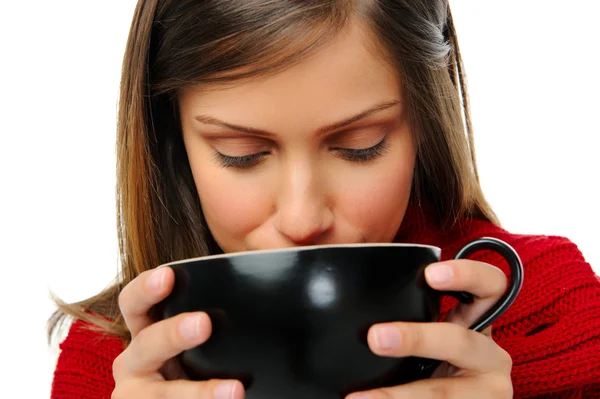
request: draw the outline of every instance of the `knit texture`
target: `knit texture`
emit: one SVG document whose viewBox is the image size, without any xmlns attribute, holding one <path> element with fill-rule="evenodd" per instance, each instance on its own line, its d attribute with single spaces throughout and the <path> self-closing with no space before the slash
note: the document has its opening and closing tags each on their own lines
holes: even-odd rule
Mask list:
<svg viewBox="0 0 600 399">
<path fill-rule="evenodd" d="M 575 244 L 563 237 L 512 234 L 488 222 L 476 220 L 464 220 L 444 235 L 433 224 L 419 208 L 409 207 L 396 241 L 434 245 L 442 248 L 442 260 L 449 259 L 464 245 L 478 237 L 494 237 L 509 243 L 518 253 L 524 265 L 525 275 L 522 291 L 512 307 L 493 324 L 493 339 L 510 354 L 513 360 L 512 379 L 516 398 L 561 399 L 600 399 L 600 281 Z M 54 375 L 51 399 L 109 399 L 115 384 L 112 375 L 112 362 L 123 350 L 121 340 L 88 330 L 80 320 L 72 325 L 67 337 L 60 345 L 61 350 Z M 509 276 L 509 267 L 503 258 L 495 252 L 484 250 L 473 254 L 470 258 L 498 266 Z M 443 298 L 443 315 L 457 303 L 454 298 Z"/>
</svg>

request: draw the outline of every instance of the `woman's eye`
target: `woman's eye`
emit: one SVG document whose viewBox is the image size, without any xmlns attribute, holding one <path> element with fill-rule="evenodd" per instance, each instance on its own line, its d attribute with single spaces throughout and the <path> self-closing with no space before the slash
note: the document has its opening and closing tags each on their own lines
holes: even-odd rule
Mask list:
<svg viewBox="0 0 600 399">
<path fill-rule="evenodd" d="M 244 168 L 249 168 L 256 165 L 261 162 L 264 157 L 270 153 L 268 152 L 263 152 L 241 156 L 229 156 L 221 153 L 215 150 L 215 158 L 219 165 L 223 167 L 243 169 Z"/>
<path fill-rule="evenodd" d="M 372 147 L 361 149 L 354 149 L 336 147 L 329 149 L 335 152 L 337 156 L 351 162 L 365 163 L 374 160 L 383 155 L 389 145 L 385 137 L 381 141 Z M 221 167 L 243 169 L 250 168 L 259 164 L 271 152 L 265 151 L 242 156 L 231 156 L 215 151 L 215 157 L 217 162 Z"/>
<path fill-rule="evenodd" d="M 371 161 L 376 159 L 384 154 L 385 150 L 389 147 L 389 143 L 387 141 L 385 136 L 380 142 L 373 146 L 368 148 L 360 149 L 356 149 L 340 148 L 336 147 L 330 149 L 336 152 L 338 156 L 346 160 L 353 162 L 358 162 L 363 163 Z"/>
</svg>

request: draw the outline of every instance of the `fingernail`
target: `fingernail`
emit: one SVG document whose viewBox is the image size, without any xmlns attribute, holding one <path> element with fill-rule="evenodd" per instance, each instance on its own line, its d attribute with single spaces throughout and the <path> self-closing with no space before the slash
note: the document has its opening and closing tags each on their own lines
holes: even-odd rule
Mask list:
<svg viewBox="0 0 600 399">
<path fill-rule="evenodd" d="M 194 314 L 186 317 L 180 322 L 179 329 L 181 335 L 187 340 L 193 340 L 200 335 L 200 320 L 202 316 L 201 314 Z"/>
<path fill-rule="evenodd" d="M 214 389 L 213 394 L 215 399 L 233 399 L 237 396 L 234 395 L 239 383 L 236 381 L 225 381 L 218 384 Z"/>
<path fill-rule="evenodd" d="M 147 281 L 147 287 L 151 290 L 155 290 L 161 287 L 162 285 L 166 270 L 166 269 L 162 268 L 161 269 L 157 269 L 152 272 Z"/>
<path fill-rule="evenodd" d="M 345 399 L 371 399 L 371 396 L 365 393 L 361 393 L 354 393 L 346 397 Z"/>
<path fill-rule="evenodd" d="M 379 349 L 385 350 L 394 348 L 399 346 L 401 337 L 399 332 L 397 328 L 390 326 L 380 326 L 375 328 L 375 344 L 378 350 Z"/>
<path fill-rule="evenodd" d="M 437 265 L 432 265 L 426 268 L 425 272 L 427 279 L 430 283 L 438 284 L 442 284 L 447 283 L 451 281 L 453 276 L 453 272 L 452 268 L 448 265 L 444 264 L 435 264 Z"/>
</svg>

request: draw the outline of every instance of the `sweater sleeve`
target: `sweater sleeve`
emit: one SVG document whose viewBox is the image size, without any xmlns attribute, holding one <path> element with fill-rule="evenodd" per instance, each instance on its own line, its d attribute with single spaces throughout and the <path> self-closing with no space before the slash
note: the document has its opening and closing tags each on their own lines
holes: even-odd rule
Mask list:
<svg viewBox="0 0 600 399">
<path fill-rule="evenodd" d="M 123 350 L 123 346 L 120 340 L 116 338 L 105 336 L 98 332 L 90 330 L 86 324 L 77 320 L 71 327 L 67 336 L 60 346 L 60 352 L 57 363 L 52 384 L 51 399 L 109 399 L 115 386 L 112 374 L 112 364 L 114 360 Z"/>
<path fill-rule="evenodd" d="M 518 299 L 519 305 L 511 308 L 494 332 L 495 339 L 513 358 L 512 378 L 516 398 L 561 399 L 583 399 L 600 398 L 600 280 L 574 244 L 565 238 L 557 237 L 530 237 L 523 242 L 517 243 L 525 268 L 525 280 L 522 293 Z"/>
</svg>

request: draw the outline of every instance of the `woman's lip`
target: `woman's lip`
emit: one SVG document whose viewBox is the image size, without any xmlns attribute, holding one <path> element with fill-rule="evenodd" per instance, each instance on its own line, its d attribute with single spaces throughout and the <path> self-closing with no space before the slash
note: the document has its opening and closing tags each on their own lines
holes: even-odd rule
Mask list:
<svg viewBox="0 0 600 399">
<path fill-rule="evenodd" d="M 329 241 L 325 242 L 320 242 L 312 243 L 301 245 L 274 246 L 275 247 L 264 247 L 248 248 L 244 251 L 261 251 L 277 249 L 294 248 L 308 247 L 315 246 L 340 245 L 364 244 L 368 243 L 366 237 L 361 236 L 359 240 L 336 241 L 334 242 Z"/>
</svg>

